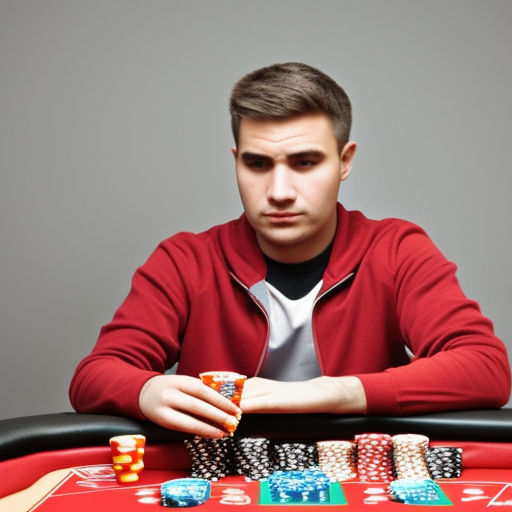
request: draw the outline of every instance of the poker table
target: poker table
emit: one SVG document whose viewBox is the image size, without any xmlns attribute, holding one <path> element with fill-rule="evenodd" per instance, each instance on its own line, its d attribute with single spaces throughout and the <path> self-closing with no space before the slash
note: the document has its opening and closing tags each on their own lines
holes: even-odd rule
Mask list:
<svg viewBox="0 0 512 512">
<path fill-rule="evenodd" d="M 191 459 L 184 442 L 192 436 L 162 428 L 153 424 L 112 416 L 59 413 L 0 420 L 0 511 L 5 512 L 84 512 L 108 510 L 138 512 L 164 509 L 158 500 L 162 482 L 190 476 Z M 512 409 L 463 411 L 404 417 L 340 416 L 328 415 L 244 415 L 235 435 L 242 438 L 266 438 L 271 443 L 293 442 L 309 444 L 324 440 L 353 440 L 355 436 L 366 433 L 403 434 L 416 434 L 429 437 L 430 446 L 456 447 L 462 449 L 462 470 L 459 477 L 435 480 L 443 492 L 444 500 L 434 507 L 451 507 L 456 511 L 512 510 Z M 237 476 L 227 476 L 211 483 L 211 497 L 198 509 L 202 512 L 229 510 L 240 506 L 248 512 L 255 510 L 292 512 L 338 508 L 347 512 L 373 510 L 381 512 L 417 509 L 417 505 L 409 505 L 389 500 L 389 483 L 361 481 L 357 478 L 339 483 L 336 498 L 327 503 L 275 504 L 262 499 L 263 482 Z M 109 439 L 114 436 L 139 434 L 146 435 L 145 468 L 137 482 L 119 485 L 113 477 Z"/>
</svg>

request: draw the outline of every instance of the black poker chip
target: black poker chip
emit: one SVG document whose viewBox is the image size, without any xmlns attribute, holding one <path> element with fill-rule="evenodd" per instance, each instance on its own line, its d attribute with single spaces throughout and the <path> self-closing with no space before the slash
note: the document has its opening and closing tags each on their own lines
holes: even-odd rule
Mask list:
<svg viewBox="0 0 512 512">
<path fill-rule="evenodd" d="M 282 443 L 273 445 L 272 457 L 273 455 L 273 469 L 276 471 L 304 471 L 317 465 L 318 461 L 318 456 L 316 446 L 313 444 L 301 443 Z"/>
<path fill-rule="evenodd" d="M 446 479 L 457 478 L 461 476 L 462 468 L 462 448 L 452 447 L 434 447 L 427 450 L 425 457 L 429 473 L 433 479 Z"/>
<path fill-rule="evenodd" d="M 234 474 L 245 476 L 254 480 L 259 480 L 267 477 L 271 474 L 273 469 L 271 460 L 270 449 L 270 443 L 268 439 L 264 438 L 235 438 L 233 441 L 233 470 Z"/>
<path fill-rule="evenodd" d="M 231 466 L 232 456 L 232 438 L 215 439 L 196 436 L 191 440 L 185 440 L 184 442 L 190 456 L 191 464 L 191 469 L 190 476 L 193 478 L 200 478 L 213 481 L 216 481 L 228 475 Z"/>
</svg>

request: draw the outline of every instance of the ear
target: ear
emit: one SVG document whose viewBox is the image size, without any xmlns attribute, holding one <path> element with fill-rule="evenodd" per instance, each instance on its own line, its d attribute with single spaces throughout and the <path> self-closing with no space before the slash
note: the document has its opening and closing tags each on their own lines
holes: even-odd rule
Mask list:
<svg viewBox="0 0 512 512">
<path fill-rule="evenodd" d="M 237 148 L 233 147 L 232 149 L 231 147 L 231 151 L 235 159 L 236 162 L 236 160 L 238 155 L 238 151 Z"/>
<path fill-rule="evenodd" d="M 347 142 L 343 148 L 340 155 L 341 171 L 341 181 L 345 181 L 348 177 L 351 171 L 352 167 L 352 163 L 356 152 L 357 146 L 355 142 Z"/>
</svg>

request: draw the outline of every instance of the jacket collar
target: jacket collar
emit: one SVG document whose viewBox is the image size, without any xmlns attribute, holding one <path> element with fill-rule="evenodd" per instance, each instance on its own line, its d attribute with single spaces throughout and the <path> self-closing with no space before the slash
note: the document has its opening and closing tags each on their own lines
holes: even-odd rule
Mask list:
<svg viewBox="0 0 512 512">
<path fill-rule="evenodd" d="M 322 290 L 330 288 L 356 270 L 375 235 L 378 222 L 367 219 L 360 211 L 348 211 L 338 202 L 337 209 L 337 227 L 331 256 L 323 278 L 324 282 Z M 238 280 L 248 288 L 265 279 L 266 273 L 266 265 L 254 231 L 250 225 L 244 213 L 240 218 L 227 224 L 227 229 L 220 231 L 220 243 L 229 267 Z"/>
</svg>

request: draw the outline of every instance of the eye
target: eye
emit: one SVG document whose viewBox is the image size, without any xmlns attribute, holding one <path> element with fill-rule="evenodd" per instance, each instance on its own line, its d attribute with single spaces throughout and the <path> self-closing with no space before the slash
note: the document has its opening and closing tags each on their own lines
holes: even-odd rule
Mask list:
<svg viewBox="0 0 512 512">
<path fill-rule="evenodd" d="M 270 169 L 272 165 L 270 161 L 266 160 L 254 159 L 256 160 L 249 160 L 245 161 L 245 165 L 250 169 L 257 170 L 265 170 Z"/>
<path fill-rule="evenodd" d="M 248 164 L 249 167 L 256 168 L 263 168 L 269 165 L 267 164 L 269 163 L 262 161 L 253 161 Z"/>
<path fill-rule="evenodd" d="M 324 158 L 324 154 L 319 151 L 306 151 L 291 155 L 290 154 L 289 160 L 290 166 L 298 170 L 307 170 L 313 168 L 317 166 L 322 162 Z"/>
<path fill-rule="evenodd" d="M 308 169 L 313 167 L 317 165 L 318 161 L 314 159 L 312 159 L 303 158 L 297 160 L 292 164 L 295 168 L 300 169 Z"/>
</svg>

